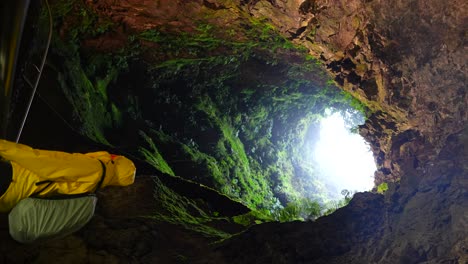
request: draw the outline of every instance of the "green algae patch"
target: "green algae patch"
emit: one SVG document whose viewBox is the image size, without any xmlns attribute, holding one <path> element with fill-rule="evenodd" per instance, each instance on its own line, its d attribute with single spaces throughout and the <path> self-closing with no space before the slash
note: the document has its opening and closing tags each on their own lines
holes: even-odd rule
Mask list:
<svg viewBox="0 0 468 264">
<path fill-rule="evenodd" d="M 140 152 L 148 163 L 161 172 L 168 174 L 172 176 L 175 176 L 174 172 L 161 155 L 152 139 L 142 131 L 140 131 L 140 134 L 148 144 L 149 145 L 149 149 L 144 148 L 140 148 Z"/>
<path fill-rule="evenodd" d="M 384 182 L 377 186 L 377 193 L 378 193 L 382 194 L 388 190 L 388 183 L 386 183 Z"/>
</svg>

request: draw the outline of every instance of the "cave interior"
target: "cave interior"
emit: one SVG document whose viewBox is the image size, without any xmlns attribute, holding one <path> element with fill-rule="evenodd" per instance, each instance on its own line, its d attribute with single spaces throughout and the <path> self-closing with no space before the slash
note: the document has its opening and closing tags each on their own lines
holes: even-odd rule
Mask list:
<svg viewBox="0 0 468 264">
<path fill-rule="evenodd" d="M 29 3 L 18 59 L 13 91 L 3 109 L 5 138 L 14 140 L 32 92 L 29 80 L 35 78 L 44 49 L 49 26 L 49 16 L 46 5 L 50 5 L 53 32 L 46 63 L 20 142 L 37 148 L 76 152 L 103 150 L 128 156 L 137 166 L 137 179 L 131 187 L 100 189 L 95 217 L 82 229 L 66 237 L 27 245 L 14 242 L 8 235 L 7 214 L 0 214 L 0 263 L 383 263 L 468 263 L 468 145 L 466 69 L 466 34 L 467 4 L 462 0 L 404 0 L 393 3 L 376 0 L 321 0 L 289 1 L 268 0 L 116 1 L 52 0 Z M 339 116 L 348 136 L 361 140 L 373 168 L 353 173 L 355 168 L 365 167 L 355 158 L 361 154 L 339 148 L 329 152 L 313 152 L 318 148 L 345 147 L 335 128 L 323 133 L 324 120 Z M 358 187 L 358 176 L 368 177 L 366 187 Z M 325 173 L 325 163 L 343 178 Z M 323 143 L 324 133 L 333 136 Z"/>
</svg>

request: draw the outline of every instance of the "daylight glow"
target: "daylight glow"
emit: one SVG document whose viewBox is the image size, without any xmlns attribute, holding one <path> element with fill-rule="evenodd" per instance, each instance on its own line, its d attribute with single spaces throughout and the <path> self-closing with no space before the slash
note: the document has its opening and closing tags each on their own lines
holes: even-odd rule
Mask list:
<svg viewBox="0 0 468 264">
<path fill-rule="evenodd" d="M 337 112 L 322 120 L 320 126 L 320 139 L 316 146 L 314 153 L 314 159 L 319 165 L 321 178 L 325 180 L 339 192 L 343 189 L 347 189 L 351 191 L 370 191 L 373 187 L 373 175 L 376 169 L 375 163 L 369 147 L 360 135 L 351 133 L 345 126 L 342 116 Z"/>
</svg>

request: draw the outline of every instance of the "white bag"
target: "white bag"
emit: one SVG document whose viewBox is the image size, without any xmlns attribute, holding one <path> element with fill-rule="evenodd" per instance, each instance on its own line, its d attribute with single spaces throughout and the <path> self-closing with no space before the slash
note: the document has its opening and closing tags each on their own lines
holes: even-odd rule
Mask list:
<svg viewBox="0 0 468 264">
<path fill-rule="evenodd" d="M 20 201 L 12 210 L 9 215 L 9 232 L 13 239 L 22 243 L 30 243 L 41 240 L 62 237 L 77 231 L 90 221 L 94 214 L 97 198 L 94 194 L 88 194 L 77 196 L 66 196 L 62 198 L 55 199 L 45 198 L 27 198 Z"/>
</svg>

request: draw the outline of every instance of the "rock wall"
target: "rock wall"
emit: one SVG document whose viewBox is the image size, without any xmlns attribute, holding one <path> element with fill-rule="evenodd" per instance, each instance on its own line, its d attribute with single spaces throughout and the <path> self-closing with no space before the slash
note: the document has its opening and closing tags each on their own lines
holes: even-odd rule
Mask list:
<svg viewBox="0 0 468 264">
<path fill-rule="evenodd" d="M 340 209 L 333 214 L 319 219 L 315 222 L 296 222 L 284 224 L 272 223 L 256 226 L 244 233 L 226 242 L 215 250 L 222 253 L 223 258 L 221 262 L 206 261 L 201 263 L 386 263 L 466 263 L 468 259 L 468 238 L 467 234 L 468 218 L 466 211 L 468 204 L 468 180 L 467 176 L 468 138 L 468 129 L 462 132 L 449 136 L 435 162 L 423 168 L 416 169 L 403 167 L 406 173 L 399 184 L 391 184 L 389 189 L 384 195 L 369 193 L 357 193 L 348 206 Z"/>
<path fill-rule="evenodd" d="M 390 180 L 401 181 L 392 185 L 384 197 L 374 194 L 357 194 L 349 206 L 313 223 L 292 223 L 285 225 L 271 224 L 256 227 L 221 247 L 230 263 L 459 263 L 468 262 L 467 236 L 468 215 L 464 209 L 468 206 L 467 135 L 466 57 L 466 5 L 460 1 L 417 1 L 305 1 L 298 11 L 306 17 L 307 23 L 303 23 L 299 34 L 290 36 L 302 43 L 323 60 L 339 85 L 353 93 L 375 111 L 360 131 L 372 146 L 379 169 L 376 175 L 376 184 Z M 251 254 L 234 255 L 246 248 L 255 249 Z M 241 240 L 243 249 L 236 247 Z M 252 241 L 252 246 L 248 247 L 247 241 Z"/>
<path fill-rule="evenodd" d="M 234 1 L 230 0 L 218 1 L 213 0 L 183 1 L 152 1 L 135 0 L 125 2 L 87 1 L 88 5 L 102 17 L 120 25 L 116 31 L 85 41 L 85 46 L 99 50 L 114 50 L 125 45 L 125 35 L 163 26 L 177 32 L 193 32 L 200 21 L 230 28 L 242 27 L 249 17 L 267 20 L 289 39 L 308 48 L 310 53 L 321 60 L 338 85 L 366 104 L 373 112 L 366 124 L 361 129 L 361 133 L 372 146 L 378 169 L 375 176 L 377 185 L 384 181 L 397 181 L 403 174 L 401 161 L 414 156 L 415 166 L 426 163 L 435 158 L 447 136 L 462 130 L 468 118 L 466 107 L 468 100 L 466 93 L 465 46 L 466 19 L 463 1 L 452 0 L 447 2 L 412 0 L 398 2 L 353 0 L 330 0 L 282 1 L 276 0 Z M 425 152 L 419 155 L 415 152 Z"/>
<path fill-rule="evenodd" d="M 385 180 L 398 180 L 403 174 L 400 161 L 412 157 L 416 158 L 415 164 L 423 164 L 435 158 L 447 136 L 462 130 L 467 121 L 466 70 L 465 35 L 466 30 L 464 10 L 465 5 L 460 1 L 450 1 L 442 3 L 438 1 L 400 1 L 396 3 L 385 1 L 321 1 L 307 0 L 295 6 L 287 6 L 279 1 L 253 1 L 249 7 L 250 13 L 254 16 L 276 17 L 271 21 L 293 40 L 309 48 L 311 53 L 323 61 L 339 86 L 350 92 L 375 112 L 361 129 L 361 133 L 372 145 L 379 170 L 376 174 L 376 185 Z M 287 9 L 281 14 L 297 19 L 279 22 L 275 13 Z M 423 149 L 423 155 L 415 155 Z M 409 142 L 420 141 L 415 144 Z"/>
<path fill-rule="evenodd" d="M 346 90 L 351 91 L 375 111 L 359 132 L 371 143 L 379 169 L 376 175 L 376 183 L 392 180 L 396 182 L 383 197 L 376 194 L 358 194 L 348 206 L 314 223 L 269 224 L 256 227 L 221 247 L 228 263 L 465 263 L 468 257 L 467 238 L 468 215 L 465 211 L 468 202 L 467 183 L 467 140 L 466 51 L 466 40 L 463 36 L 466 31 L 466 5 L 459 1 L 332 1 L 305 1 L 298 11 L 308 22 L 291 26 L 301 30 L 290 36 L 308 47 L 312 53 L 321 58 L 335 77 L 335 81 Z M 247 249 L 245 254 L 235 254 Z"/>
</svg>

